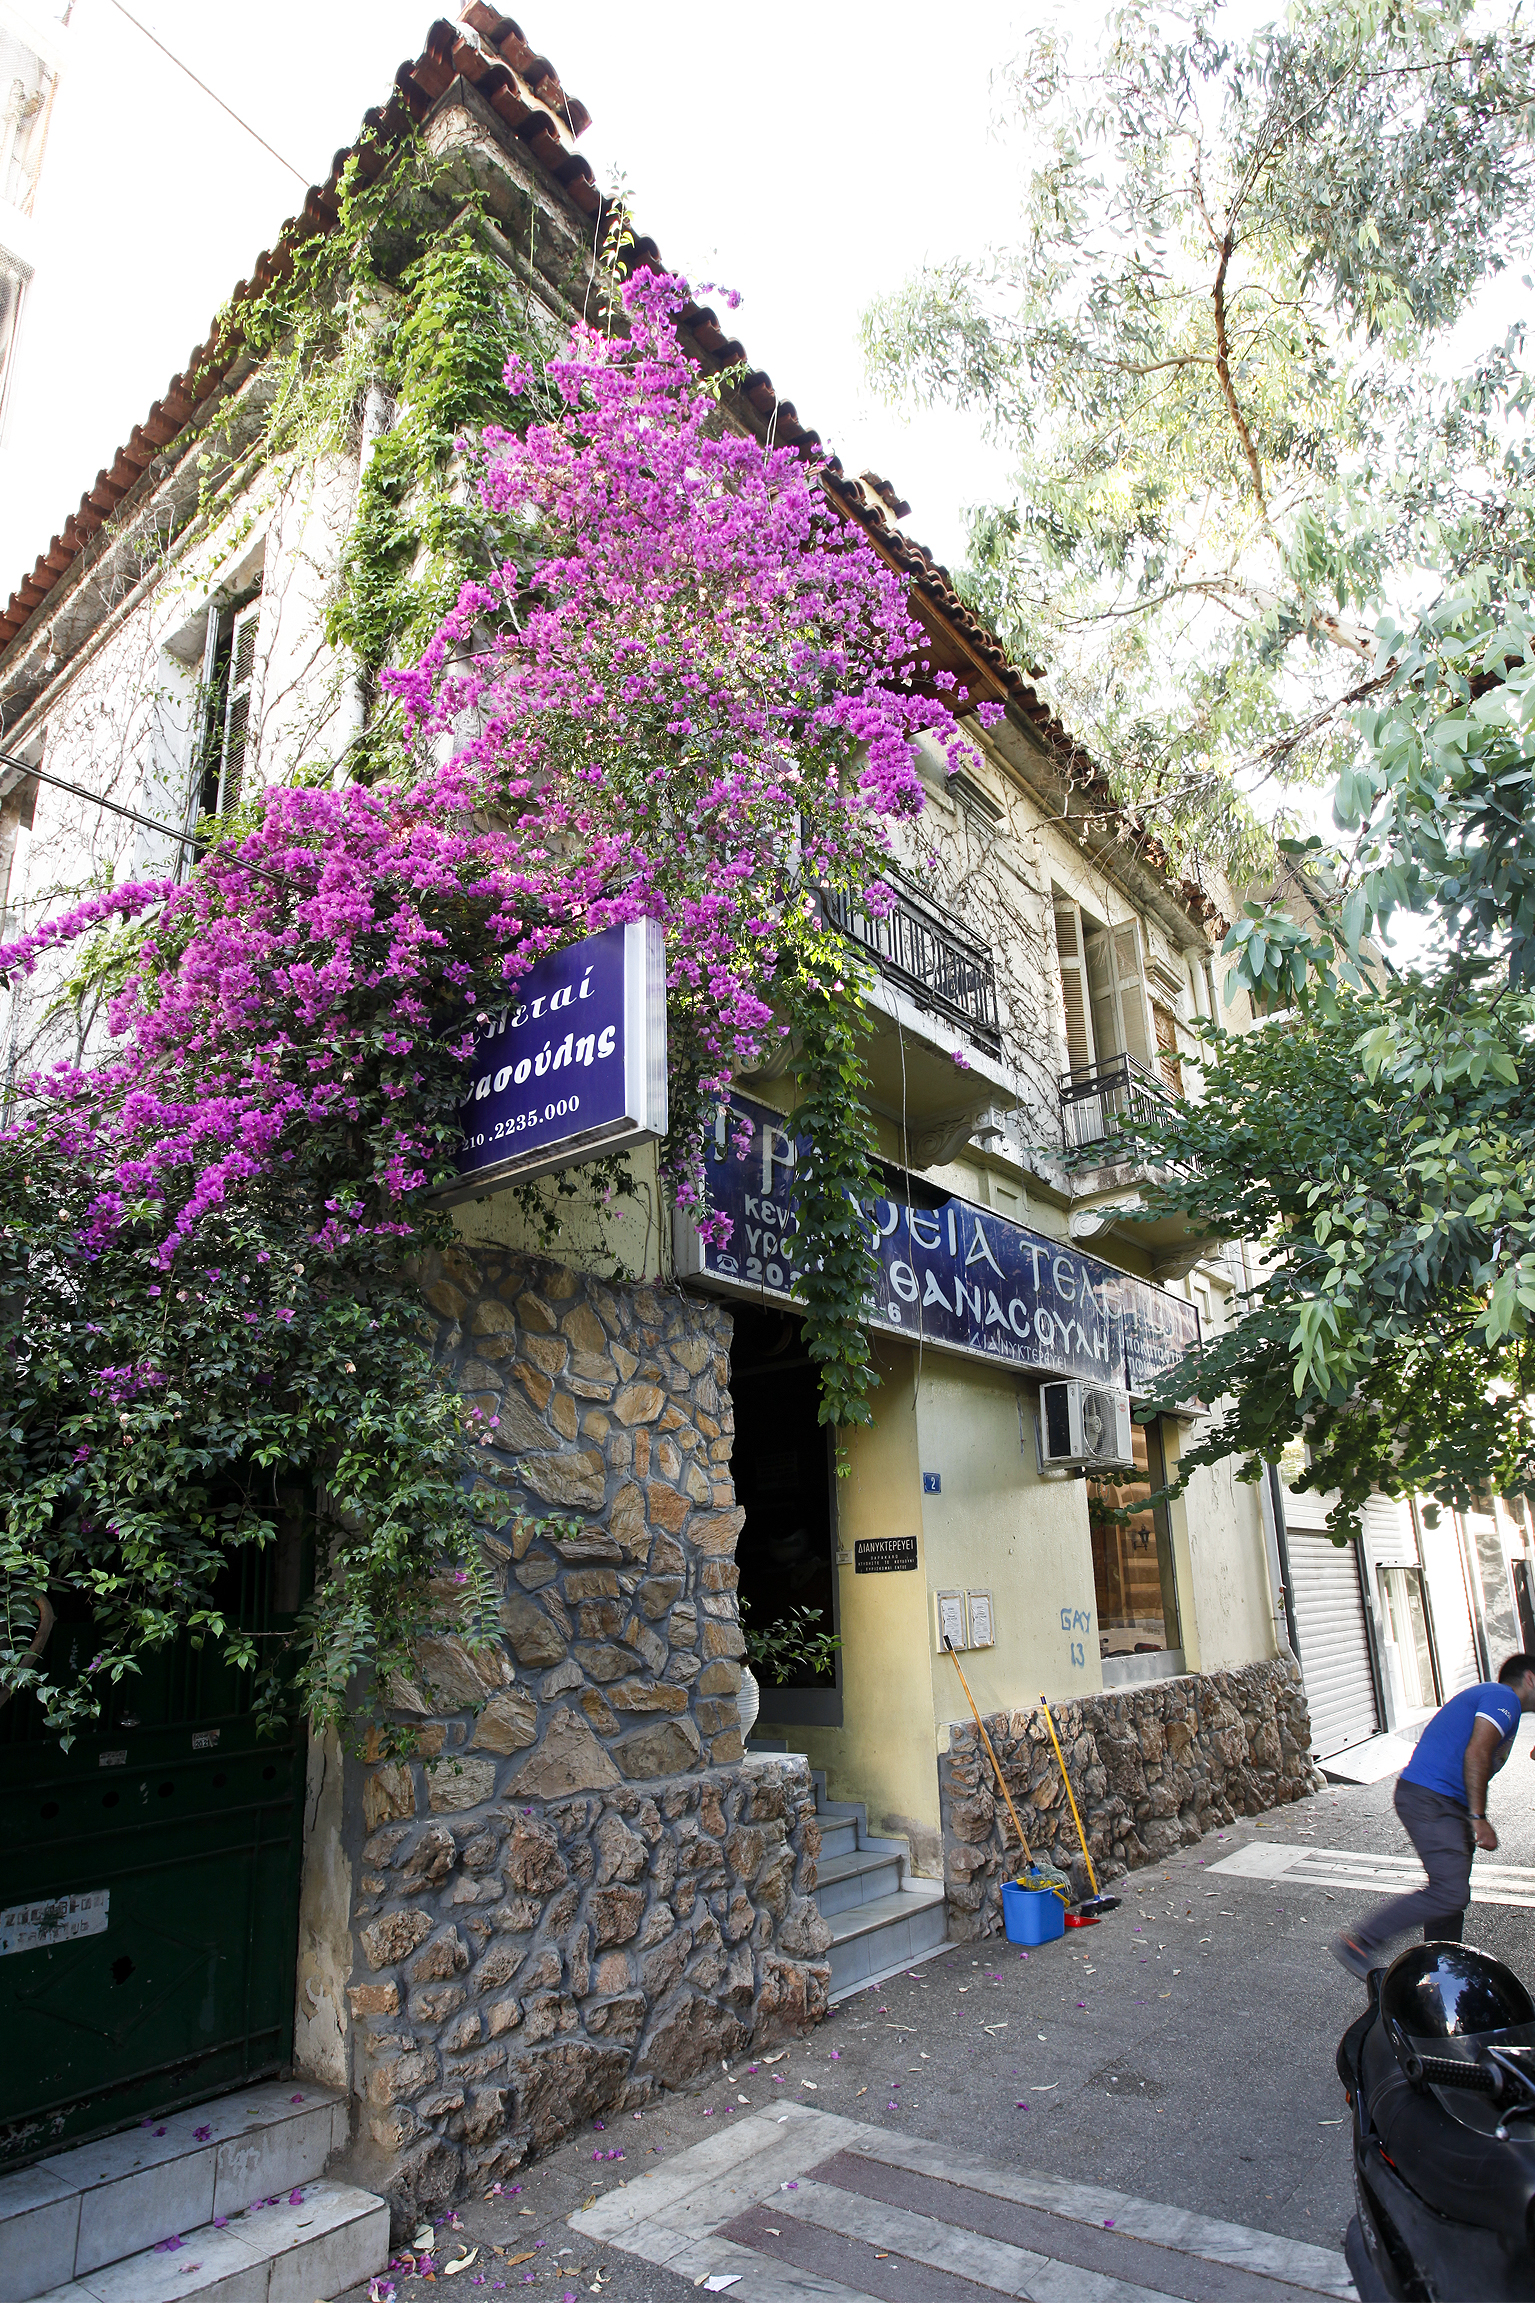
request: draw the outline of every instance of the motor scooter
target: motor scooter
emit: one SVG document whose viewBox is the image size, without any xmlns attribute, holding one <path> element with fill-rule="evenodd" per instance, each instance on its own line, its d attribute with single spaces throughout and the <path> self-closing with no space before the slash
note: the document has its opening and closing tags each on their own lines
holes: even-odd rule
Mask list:
<svg viewBox="0 0 1535 2303">
<path fill-rule="evenodd" d="M 1345 2256 L 1362 2303 L 1494 2303 L 1535 2298 L 1535 2003 L 1511 1968 L 1472 1946 L 1442 1940 L 1415 1946 L 1369 1977 L 1370 2004 L 1340 2040 L 1335 2063 L 1351 2107 L 1356 2211 L 1345 2236 Z"/>
</svg>

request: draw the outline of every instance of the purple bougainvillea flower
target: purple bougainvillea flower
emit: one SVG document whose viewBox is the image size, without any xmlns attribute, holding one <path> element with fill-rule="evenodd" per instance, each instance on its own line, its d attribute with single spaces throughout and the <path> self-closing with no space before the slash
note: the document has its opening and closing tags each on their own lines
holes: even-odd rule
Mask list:
<svg viewBox="0 0 1535 2303">
<path fill-rule="evenodd" d="M 155 2244 L 154 2252 L 169 2252 L 179 2250 L 185 2242 L 180 2235 L 173 2235 Z"/>
<path fill-rule="evenodd" d="M 156 1397 L 192 1333 L 245 1334 L 239 1380 L 254 1395 L 287 1391 L 310 1346 L 361 1383 L 398 1380 L 401 1339 L 369 1292 L 381 1254 L 410 1253 L 461 1084 L 445 1068 L 499 1063 L 475 1044 L 530 967 L 577 937 L 651 918 L 663 930 L 684 1110 L 665 1180 L 706 1241 L 727 1245 L 729 1221 L 706 1206 L 703 1127 L 736 1072 L 754 1069 L 782 1029 L 771 1000 L 778 971 L 798 964 L 808 887 L 863 888 L 877 910 L 892 829 L 925 806 L 917 745 L 930 738 L 954 770 L 973 755 L 955 708 L 992 726 L 1004 707 L 968 700 L 949 672 L 929 674 L 909 582 L 827 503 L 820 467 L 797 448 L 730 432 L 678 328 L 693 293 L 682 278 L 643 266 L 622 284 L 623 328 L 578 322 L 542 371 L 538 421 L 487 427 L 464 449 L 468 485 L 503 536 L 539 537 L 537 592 L 528 592 L 520 547 L 464 584 L 417 661 L 381 674 L 417 773 L 377 782 L 267 784 L 237 830 L 207 846 L 189 875 L 103 886 L 0 945 L 0 976 L 10 980 L 108 926 L 153 925 L 87 1065 L 61 1063 L 23 1082 L 20 1126 L 58 1178 L 76 1273 L 145 1267 L 123 1309 L 109 1276 L 72 1319 L 80 1366 L 53 1399 L 109 1431 L 74 1471 L 80 1511 L 110 1534 L 123 1445 L 175 1476 Z M 345 1136 L 352 1168 L 281 1257 L 252 1237 L 274 1200 L 291 1201 L 316 1144 Z M 526 1059 L 536 1077 L 592 1061 L 579 1038 L 538 1025 Z M 381 1312 L 348 1332 L 389 1354 L 365 1367 L 337 1348 L 336 1305 Z M 521 362 L 508 370 L 508 419 L 535 372 Z M 381 1472 L 381 1438 L 364 1447 L 363 1488 Z M 182 1445 L 201 1439 L 201 1409 L 188 1408 Z"/>
<path fill-rule="evenodd" d="M 211 2140 L 213 2128 L 209 2125 L 203 2125 L 194 2130 L 194 2141 L 205 2142 Z"/>
</svg>

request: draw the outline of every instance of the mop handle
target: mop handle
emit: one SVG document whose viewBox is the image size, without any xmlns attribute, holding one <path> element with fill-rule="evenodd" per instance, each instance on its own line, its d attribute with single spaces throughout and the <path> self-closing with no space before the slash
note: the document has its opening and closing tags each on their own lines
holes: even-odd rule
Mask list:
<svg viewBox="0 0 1535 2303">
<path fill-rule="evenodd" d="M 945 1633 L 944 1646 L 954 1664 L 974 1717 L 978 1730 L 986 1749 L 1020 1842 L 1025 1859 L 1032 1867 L 1033 1859 L 992 1745 L 951 1642 Z"/>
<path fill-rule="evenodd" d="M 1040 1699 L 1076 1826 L 1094 1897 L 1098 1895 L 1098 1886 L 1085 1835 L 1070 1783 L 1064 1758 L 1048 1703 L 1042 1693 Z"/>
</svg>

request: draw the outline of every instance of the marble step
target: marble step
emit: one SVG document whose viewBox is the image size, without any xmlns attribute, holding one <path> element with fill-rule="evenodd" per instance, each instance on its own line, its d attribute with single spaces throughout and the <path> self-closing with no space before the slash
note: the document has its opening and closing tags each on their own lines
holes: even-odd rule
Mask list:
<svg viewBox="0 0 1535 2303">
<path fill-rule="evenodd" d="M 383 2200 L 354 2187 L 321 2179 L 202 2228 L 173 2234 L 177 2245 L 160 2244 L 106 2264 L 46 2293 L 40 2303 L 178 2303 L 192 2296 L 204 2303 L 318 2303 L 346 2292 L 386 2269 L 389 2250 L 389 2209 Z"/>
<path fill-rule="evenodd" d="M 823 1868 L 828 1861 L 836 1860 L 856 1852 L 858 1842 L 856 1822 L 852 1820 L 836 1819 L 823 1816 L 821 1820 L 821 1850 L 820 1863 Z"/>
<path fill-rule="evenodd" d="M 828 1955 L 831 1972 L 831 1997 L 834 2001 L 930 1956 L 948 1940 L 947 1910 L 941 1882 L 912 1881 L 900 1890 L 825 1916 L 834 1936 Z"/>
<path fill-rule="evenodd" d="M 902 1862 L 898 1854 L 866 1849 L 819 1860 L 815 1899 L 822 1916 L 829 1920 L 839 1912 L 898 1892 L 902 1884 Z"/>
<path fill-rule="evenodd" d="M 0 2303 L 21 2303 L 84 2279 L 169 2237 L 196 2230 L 319 2179 L 330 2156 L 348 2141 L 347 2100 L 334 2092 L 291 2079 L 259 2084 L 60 2152 L 0 2177 Z"/>
</svg>

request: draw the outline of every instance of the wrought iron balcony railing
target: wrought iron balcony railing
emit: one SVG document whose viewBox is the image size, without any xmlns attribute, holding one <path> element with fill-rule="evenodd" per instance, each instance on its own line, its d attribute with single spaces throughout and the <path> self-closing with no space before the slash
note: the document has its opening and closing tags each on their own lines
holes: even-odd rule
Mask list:
<svg viewBox="0 0 1535 2303">
<path fill-rule="evenodd" d="M 910 992 L 919 1002 L 961 1026 L 979 1044 L 995 1055 L 1001 1048 L 995 967 L 990 950 L 929 904 L 897 888 L 894 907 L 886 916 L 876 917 L 839 892 L 823 890 L 824 909 L 829 922 L 876 957 L 882 973 Z"/>
<path fill-rule="evenodd" d="M 1171 1098 L 1159 1079 L 1130 1056 L 1122 1054 L 1096 1065 L 1069 1070 L 1060 1076 L 1059 1091 L 1064 1141 L 1068 1150 L 1080 1149 L 1108 1140 L 1144 1120 L 1156 1121 L 1167 1109 Z"/>
</svg>

